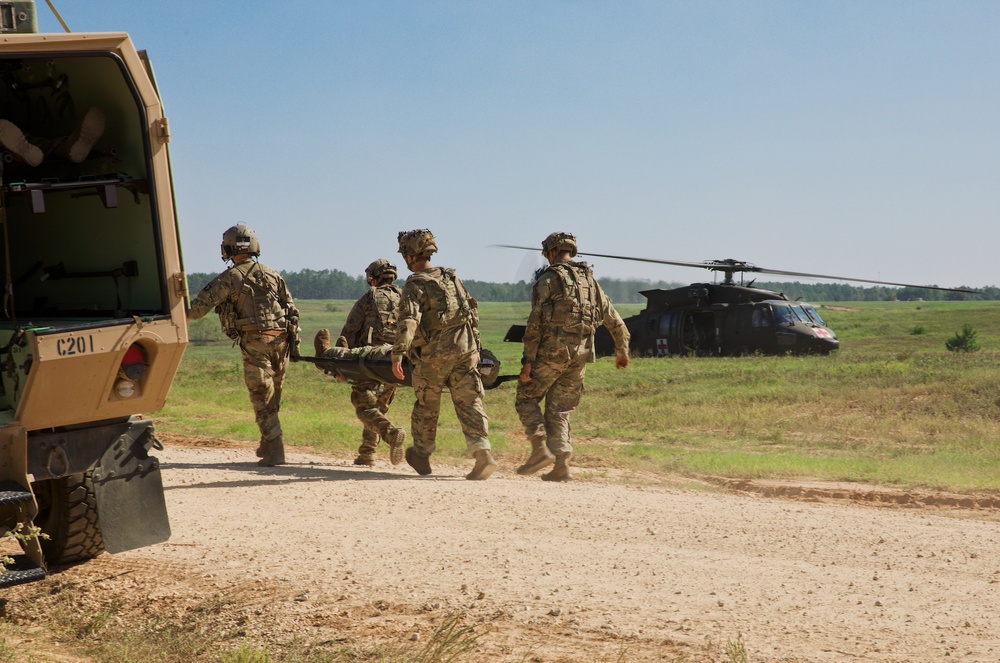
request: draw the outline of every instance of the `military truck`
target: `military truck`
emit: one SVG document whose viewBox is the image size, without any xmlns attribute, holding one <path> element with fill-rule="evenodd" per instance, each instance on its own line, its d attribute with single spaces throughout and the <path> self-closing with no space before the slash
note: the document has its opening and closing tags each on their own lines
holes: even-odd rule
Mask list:
<svg viewBox="0 0 1000 663">
<path fill-rule="evenodd" d="M 105 550 L 114 553 L 165 541 L 170 533 L 158 460 L 149 451 L 160 447 L 151 421 L 141 415 L 162 408 L 187 342 L 185 307 L 187 290 L 178 238 L 167 147 L 170 135 L 149 62 L 124 33 L 39 34 L 32 0 L 0 1 L 0 276 L 4 284 L 0 314 L 0 534 L 34 523 L 46 536 L 23 541 L 13 563 L 0 570 L 0 587 L 44 578 L 47 566 L 87 561 Z"/>
</svg>

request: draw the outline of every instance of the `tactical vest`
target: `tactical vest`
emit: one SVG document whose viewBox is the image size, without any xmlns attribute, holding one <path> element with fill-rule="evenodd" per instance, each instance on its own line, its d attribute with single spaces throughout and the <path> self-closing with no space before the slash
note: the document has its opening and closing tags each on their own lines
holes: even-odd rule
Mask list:
<svg viewBox="0 0 1000 663">
<path fill-rule="evenodd" d="M 408 278 L 424 286 L 428 300 L 428 308 L 422 311 L 421 330 L 427 334 L 456 328 L 466 324 L 478 325 L 476 300 L 470 296 L 452 269 L 440 268 L 440 278 L 421 272 L 414 273 Z"/>
<path fill-rule="evenodd" d="M 365 326 L 361 331 L 362 337 L 367 340 L 367 345 L 378 345 L 395 342 L 397 334 L 397 306 L 400 299 L 401 291 L 399 287 L 394 285 L 371 288 L 370 293 L 375 313 L 365 320 Z"/>
<path fill-rule="evenodd" d="M 549 308 L 546 312 L 546 323 L 561 330 L 565 333 L 586 336 L 592 335 L 600 324 L 597 297 L 597 285 L 590 267 L 584 262 L 566 261 L 549 266 L 547 271 L 556 275 L 562 287 L 562 297 L 555 298 L 549 302 Z"/>
<path fill-rule="evenodd" d="M 286 316 L 288 303 L 281 301 L 283 289 L 278 276 L 255 261 L 248 261 L 233 267 L 235 286 L 228 299 L 232 303 L 233 317 L 231 330 L 238 334 L 255 331 L 286 331 L 287 326 Z M 227 336 L 233 337 L 227 330 Z"/>
</svg>

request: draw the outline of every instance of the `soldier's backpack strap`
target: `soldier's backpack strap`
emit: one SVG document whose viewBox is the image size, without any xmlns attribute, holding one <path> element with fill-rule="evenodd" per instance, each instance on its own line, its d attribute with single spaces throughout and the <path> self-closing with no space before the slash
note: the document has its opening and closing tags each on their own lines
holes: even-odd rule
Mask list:
<svg viewBox="0 0 1000 663">
<path fill-rule="evenodd" d="M 242 265 L 235 265 L 230 271 L 239 275 L 238 282 L 225 301 L 222 302 L 215 307 L 215 312 L 219 315 L 220 325 L 224 334 L 229 338 L 235 341 L 239 340 L 241 336 L 238 321 L 238 312 L 243 301 L 247 270 L 241 269 Z"/>
<path fill-rule="evenodd" d="M 591 334 L 595 332 L 600 323 L 600 308 L 598 302 L 598 295 L 599 289 L 591 267 L 585 262 L 571 262 L 577 272 L 580 289 L 580 303 L 583 315 L 582 321 L 586 332 Z"/>
</svg>

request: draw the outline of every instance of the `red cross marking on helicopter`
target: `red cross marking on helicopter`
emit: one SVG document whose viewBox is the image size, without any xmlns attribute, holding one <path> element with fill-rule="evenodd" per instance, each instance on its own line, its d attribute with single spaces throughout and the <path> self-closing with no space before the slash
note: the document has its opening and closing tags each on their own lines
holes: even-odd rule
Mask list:
<svg viewBox="0 0 1000 663">
<path fill-rule="evenodd" d="M 664 356 L 669 354 L 667 340 L 666 338 L 659 338 L 656 340 L 657 354 L 660 356 Z"/>
</svg>

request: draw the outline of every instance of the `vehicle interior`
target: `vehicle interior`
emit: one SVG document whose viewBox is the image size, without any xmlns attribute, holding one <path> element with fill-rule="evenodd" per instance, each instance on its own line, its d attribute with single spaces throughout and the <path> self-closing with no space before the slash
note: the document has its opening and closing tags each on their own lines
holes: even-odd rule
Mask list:
<svg viewBox="0 0 1000 663">
<path fill-rule="evenodd" d="M 0 328 L 35 327 L 68 327 L 168 314 L 168 303 L 158 239 L 157 209 L 149 181 L 151 170 L 148 124 L 141 101 L 122 61 L 109 54 L 68 53 L 60 57 L 0 56 L 0 120 L 5 123 L 0 134 L 0 260 L 5 284 Z M 82 155 L 64 149 L 84 127 L 92 132 L 95 124 L 104 125 L 93 146 Z M 37 165 L 26 162 L 17 149 L 18 132 L 45 155 Z M 102 123 L 83 124 L 89 112 L 103 117 Z"/>
</svg>

